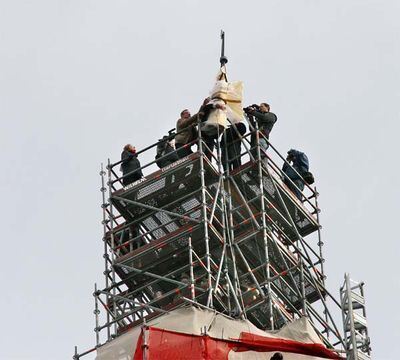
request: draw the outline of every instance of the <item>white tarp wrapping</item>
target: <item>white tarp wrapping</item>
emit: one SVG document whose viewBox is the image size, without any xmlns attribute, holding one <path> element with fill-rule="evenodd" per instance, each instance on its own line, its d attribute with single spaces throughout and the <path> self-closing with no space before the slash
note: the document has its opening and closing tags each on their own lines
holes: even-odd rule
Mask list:
<svg viewBox="0 0 400 360">
<path fill-rule="evenodd" d="M 217 80 L 214 86 L 210 92 L 211 103 L 215 105 L 224 105 L 225 110 L 219 109 L 218 108 L 211 111 L 206 121 L 202 125 L 202 130 L 209 134 L 217 133 L 218 127 L 226 129 L 225 128 L 229 127 L 230 123 L 236 123 L 243 120 L 242 100 L 243 96 L 243 85 L 242 81 L 237 81 L 229 82 L 224 79 L 226 79 L 225 68 L 221 68 L 221 69 L 217 76 Z"/>
<path fill-rule="evenodd" d="M 132 360 L 135 352 L 138 339 L 141 334 L 141 327 L 132 329 L 106 344 L 97 349 L 97 353 L 96 360 Z"/>
<path fill-rule="evenodd" d="M 297 344 L 304 345 L 306 349 L 311 348 L 326 349 L 306 318 L 302 318 L 286 325 L 282 329 L 272 332 L 267 332 L 259 329 L 247 320 L 234 320 L 216 312 L 189 307 L 175 310 L 152 321 L 147 324 L 150 330 L 158 331 L 159 335 L 154 337 L 154 342 L 150 341 L 148 349 L 149 359 L 161 358 L 159 354 L 151 357 L 152 351 L 156 352 L 157 348 L 169 346 L 168 350 L 164 351 L 165 359 L 176 359 L 177 353 L 179 359 L 222 359 L 243 360 L 258 359 L 269 360 L 278 351 L 284 355 L 283 360 L 313 360 L 331 358 L 329 354 L 322 357 L 314 356 L 312 354 L 296 353 L 284 350 L 291 347 L 299 348 Z M 143 357 L 140 353 L 135 355 L 136 347 L 142 339 L 140 327 L 130 330 L 116 339 L 98 349 L 96 360 L 135 360 Z M 207 337 L 212 343 L 208 348 L 226 342 L 230 346 L 225 355 L 216 357 L 216 353 L 220 354 L 220 352 L 214 352 L 214 357 L 204 357 L 204 352 L 194 345 L 195 341 L 191 340 L 191 336 L 196 336 L 196 339 L 202 339 L 205 326 Z M 237 344 L 241 344 L 245 344 L 242 350 L 238 348 Z M 278 350 L 272 347 L 278 345 Z M 186 346 L 190 344 L 188 352 Z"/>
</svg>

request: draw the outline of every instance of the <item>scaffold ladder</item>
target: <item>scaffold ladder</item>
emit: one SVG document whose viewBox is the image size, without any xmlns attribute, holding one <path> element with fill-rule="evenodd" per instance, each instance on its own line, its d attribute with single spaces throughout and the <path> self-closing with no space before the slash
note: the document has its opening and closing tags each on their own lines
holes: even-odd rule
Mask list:
<svg viewBox="0 0 400 360">
<path fill-rule="evenodd" d="M 358 360 L 371 359 L 370 339 L 368 335 L 364 293 L 364 282 L 359 283 L 351 279 L 348 273 L 346 273 L 343 285 L 340 289 L 340 294 L 342 311 L 344 335 L 344 341 L 346 348 L 347 360 Z"/>
</svg>

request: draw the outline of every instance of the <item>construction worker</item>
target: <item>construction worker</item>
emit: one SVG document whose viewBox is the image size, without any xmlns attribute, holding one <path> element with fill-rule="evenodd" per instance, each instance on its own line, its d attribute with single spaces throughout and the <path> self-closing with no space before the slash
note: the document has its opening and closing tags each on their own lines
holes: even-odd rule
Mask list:
<svg viewBox="0 0 400 360">
<path fill-rule="evenodd" d="M 129 184 L 142 178 L 143 174 L 141 170 L 141 166 L 136 153 L 136 148 L 130 144 L 128 144 L 123 148 L 123 152 L 121 154 L 121 165 L 120 170 L 123 175 L 122 181 L 124 186 L 126 186 Z"/>
<path fill-rule="evenodd" d="M 224 129 L 218 124 L 208 124 L 209 117 L 214 115 L 212 115 L 215 110 L 225 110 L 226 108 L 224 103 L 222 100 L 207 98 L 203 104 L 203 105 L 199 120 L 201 121 L 200 127 L 201 131 L 201 136 L 203 141 L 206 146 L 203 146 L 203 150 L 208 159 L 211 161 L 214 148 L 216 145 L 220 135 Z"/>
<path fill-rule="evenodd" d="M 160 139 L 158 144 L 157 145 L 157 151 L 155 159 L 156 159 L 156 164 L 160 167 L 158 168 L 162 168 L 178 160 L 179 158 L 176 152 L 172 142 L 170 139 L 170 136 L 165 135 L 162 139 Z"/>
<path fill-rule="evenodd" d="M 242 122 L 238 122 L 240 123 L 233 124 L 223 132 L 222 138 L 220 142 L 221 150 L 221 157 L 223 165 L 225 172 L 229 167 L 229 170 L 233 170 L 241 165 L 241 156 L 240 158 L 241 150 L 241 138 L 246 132 L 246 125 Z"/>
<path fill-rule="evenodd" d="M 193 153 L 191 149 L 192 143 L 198 136 L 196 125 L 198 121 L 198 113 L 192 116 L 188 109 L 183 109 L 180 114 L 180 117 L 177 121 L 176 126 L 175 145 L 179 159 L 189 155 Z"/>
<path fill-rule="evenodd" d="M 214 108 L 221 108 L 221 106 L 210 103 L 211 99 L 210 98 L 206 98 L 199 110 L 199 112 L 192 116 L 188 109 L 184 109 L 180 114 L 180 119 L 178 119 L 176 126 L 175 145 L 179 159 L 194 153 L 191 149 L 192 144 L 191 143 L 198 138 L 198 133 L 196 125 L 201 122 L 206 121 L 209 113 Z M 211 160 L 211 153 L 214 147 L 216 137 L 205 134 L 201 135 L 208 148 L 204 149 L 206 156 Z"/>
<path fill-rule="evenodd" d="M 261 149 L 261 156 L 264 157 L 265 156 L 264 151 L 266 151 L 269 146 L 268 142 L 264 138 L 269 139 L 270 133 L 274 125 L 277 120 L 277 117 L 274 113 L 270 112 L 270 105 L 266 103 L 262 103 L 258 106 L 254 105 L 244 108 L 244 110 L 250 122 L 255 128 L 255 122 L 257 122 L 258 128 L 262 135 L 259 136 L 259 142 Z M 251 137 L 251 147 L 254 148 L 256 145 L 256 136 L 254 132 Z M 255 158 L 257 153 L 255 149 L 253 149 L 252 154 Z"/>
<path fill-rule="evenodd" d="M 309 174 L 309 164 L 308 157 L 302 152 L 294 149 L 288 150 L 286 161 L 283 165 L 282 171 L 285 174 L 283 180 L 287 186 L 296 196 L 300 200 L 302 200 L 302 192 L 304 188 L 304 182 L 303 177 L 305 174 Z"/>
</svg>

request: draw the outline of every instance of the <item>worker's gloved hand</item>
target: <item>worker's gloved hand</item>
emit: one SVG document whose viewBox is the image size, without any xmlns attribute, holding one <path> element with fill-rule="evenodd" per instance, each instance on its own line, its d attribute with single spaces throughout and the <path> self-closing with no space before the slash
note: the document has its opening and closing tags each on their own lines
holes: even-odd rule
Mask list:
<svg viewBox="0 0 400 360">
<path fill-rule="evenodd" d="M 203 106 L 207 105 L 211 100 L 211 99 L 212 98 L 209 97 L 205 98 L 203 102 Z"/>
</svg>

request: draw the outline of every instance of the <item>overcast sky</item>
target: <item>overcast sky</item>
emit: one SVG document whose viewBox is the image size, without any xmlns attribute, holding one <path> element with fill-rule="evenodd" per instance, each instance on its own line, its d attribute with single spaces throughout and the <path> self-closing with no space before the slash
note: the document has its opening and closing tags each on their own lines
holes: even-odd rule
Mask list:
<svg viewBox="0 0 400 360">
<path fill-rule="evenodd" d="M 328 287 L 336 296 L 345 271 L 366 283 L 367 310 L 374 360 L 398 359 L 393 347 L 400 339 L 398 304 L 400 296 L 399 263 L 399 192 L 400 48 L 399 44 L 400 4 L 398 0 L 350 0 L 210 1 L 0 0 L 0 42 L 1 200 L 1 314 L 0 359 L 71 359 L 74 344 L 83 350 L 94 345 L 93 292 L 94 281 L 103 286 L 101 203 L 99 168 L 102 161 L 119 159 L 122 146 L 129 142 L 141 148 L 153 142 L 174 126 L 180 110 L 187 107 L 195 112 L 212 86 L 218 66 L 220 29 L 226 30 L 229 79 L 244 81 L 246 103 L 268 101 L 278 118 L 270 139 L 283 153 L 293 146 L 308 154 L 319 191 Z"/>
</svg>

